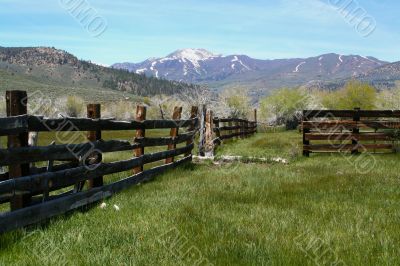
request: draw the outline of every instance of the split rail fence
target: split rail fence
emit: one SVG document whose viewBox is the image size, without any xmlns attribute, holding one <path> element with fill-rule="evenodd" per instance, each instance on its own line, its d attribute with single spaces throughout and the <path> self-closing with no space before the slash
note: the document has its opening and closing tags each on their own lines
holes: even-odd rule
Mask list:
<svg viewBox="0 0 400 266">
<path fill-rule="evenodd" d="M 310 153 L 323 152 L 348 152 L 354 154 L 362 152 L 396 152 L 394 143 L 398 138 L 397 134 L 400 129 L 400 110 L 386 110 L 382 111 L 374 110 L 361 110 L 357 108 L 353 110 L 303 110 L 303 117 L 302 125 L 303 137 L 303 155 L 309 157 Z"/>
<path fill-rule="evenodd" d="M 110 118 L 101 118 L 101 104 L 87 104 L 87 118 L 47 118 L 27 114 L 28 99 L 26 91 L 6 91 L 7 118 L 0 118 L 0 137 L 7 138 L 7 148 L 0 148 L 0 170 L 5 168 L 7 172 L 0 172 L 0 233 L 38 223 L 52 217 L 64 214 L 79 208 L 87 207 L 112 195 L 137 184 L 151 180 L 157 175 L 177 166 L 191 161 L 195 138 L 198 132 L 201 132 L 200 142 L 205 142 L 205 146 L 215 146 L 213 135 L 214 130 L 219 141 L 236 137 L 244 137 L 256 132 L 257 123 L 235 118 L 221 119 L 213 118 L 211 110 L 202 109 L 208 114 L 200 117 L 198 107 L 192 106 L 189 119 L 181 120 L 182 107 L 175 107 L 171 120 L 146 120 L 146 106 L 137 106 L 135 121 L 120 121 Z M 104 131 L 131 131 L 133 142 L 122 140 L 103 140 Z M 104 161 L 103 155 L 116 152 L 129 152 L 133 152 L 129 159 L 110 162 Z M 37 146 L 37 141 L 43 132 L 52 132 L 60 144 L 53 142 L 47 146 Z M 156 129 L 169 129 L 169 137 L 152 137 L 147 131 Z M 110 175 L 125 172 L 128 177 L 114 182 L 114 178 L 107 180 Z M 145 153 L 145 148 L 165 146 L 165 151 Z M 143 166 L 162 161 L 162 165 L 145 167 Z M 78 143 L 82 134 L 87 141 L 83 143 Z M 10 209 L 6 209 L 8 203 Z"/>
<path fill-rule="evenodd" d="M 175 107 L 172 120 L 146 120 L 146 108 L 142 106 L 137 106 L 135 121 L 118 121 L 111 119 L 101 119 L 100 104 L 91 104 L 87 106 L 88 118 L 71 118 L 49 119 L 27 114 L 27 95 L 25 91 L 7 91 L 6 95 L 7 109 L 7 118 L 0 118 L 0 136 L 7 136 L 7 149 L 0 149 L 0 166 L 6 166 L 8 172 L 0 174 L 0 205 L 10 203 L 10 211 L 0 213 L 0 232 L 4 232 L 39 222 L 51 217 L 63 214 L 69 211 L 90 205 L 129 187 L 152 179 L 156 175 L 176 166 L 192 160 L 193 139 L 198 129 L 197 107 L 192 107 L 190 119 L 181 120 L 182 107 Z M 55 144 L 47 146 L 28 146 L 29 132 L 56 132 L 56 134 L 66 134 L 73 138 L 75 132 L 87 132 L 87 142 L 79 144 Z M 133 144 L 127 141 L 115 140 L 106 141 L 102 140 L 102 132 L 119 130 L 132 131 Z M 102 159 L 104 153 L 119 152 L 122 151 L 133 151 L 132 159 L 105 163 Z M 103 176 L 127 171 L 131 171 L 130 177 L 106 185 Z M 153 129 L 170 129 L 170 136 L 154 138 L 146 136 L 146 132 Z M 145 147 L 166 146 L 166 151 L 146 154 Z M 144 170 L 143 166 L 147 164 L 165 160 L 163 165 Z M 45 162 L 46 167 L 34 167 L 33 163 Z M 180 132 L 180 128 L 186 128 L 186 132 Z M 177 144 L 181 144 L 185 147 L 177 148 Z M 74 143 L 72 139 L 67 143 Z"/>
</svg>

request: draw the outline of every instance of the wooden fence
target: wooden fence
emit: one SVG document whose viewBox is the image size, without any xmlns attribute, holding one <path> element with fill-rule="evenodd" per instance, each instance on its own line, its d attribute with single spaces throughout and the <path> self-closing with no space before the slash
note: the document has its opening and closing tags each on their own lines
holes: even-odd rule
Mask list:
<svg viewBox="0 0 400 266">
<path fill-rule="evenodd" d="M 40 222 L 49 218 L 80 208 L 88 206 L 134 185 L 150 180 L 156 175 L 191 160 L 196 133 L 201 131 L 206 138 L 200 140 L 201 143 L 209 141 L 214 148 L 213 131 L 219 141 L 236 137 L 244 137 L 256 132 L 257 123 L 235 118 L 221 119 L 213 118 L 212 111 L 203 108 L 201 120 L 198 115 L 198 108 L 193 106 L 188 120 L 181 120 L 182 107 L 175 107 L 171 120 L 146 120 L 146 107 L 137 105 L 135 121 L 118 121 L 114 119 L 101 118 L 101 104 L 87 104 L 87 118 L 61 118 L 55 119 L 27 114 L 28 99 L 26 91 L 6 91 L 7 118 L 0 118 L 0 137 L 7 137 L 7 148 L 0 149 L 0 167 L 7 169 L 5 173 L 0 173 L 0 209 L 0 233 Z M 102 136 L 105 131 L 131 131 L 133 142 L 118 140 L 104 141 Z M 35 141 L 41 132 L 53 132 L 58 141 L 66 144 L 58 144 L 54 142 L 47 146 L 37 146 Z M 132 156 L 127 160 L 104 162 L 103 155 L 109 153 L 132 151 Z M 169 129 L 169 137 L 149 137 L 148 131 L 154 129 Z M 113 182 L 105 182 L 107 176 L 123 172 L 132 172 L 126 178 Z M 145 153 L 145 147 L 166 146 L 164 151 L 152 153 Z M 144 170 L 145 165 L 163 160 L 163 164 Z M 78 132 L 83 132 L 86 142 L 79 144 Z M 4 208 L 7 203 L 11 204 L 9 211 Z M 36 168 L 36 163 L 43 166 Z"/>
<path fill-rule="evenodd" d="M 351 152 L 353 155 L 361 152 L 394 152 L 394 142 L 396 139 L 396 135 L 395 131 L 400 129 L 400 110 L 393 111 L 389 110 L 383 111 L 361 110 L 357 108 L 353 110 L 307 110 L 303 111 L 303 120 L 302 124 L 303 136 L 303 155 L 309 157 L 310 153 L 321 152 Z M 319 142 L 311 144 L 311 141 Z"/>
<path fill-rule="evenodd" d="M 0 214 L 0 233 L 35 223 L 99 201 L 133 185 L 149 180 L 158 174 L 192 159 L 193 139 L 197 131 L 198 120 L 197 113 L 197 107 L 192 107 L 190 119 L 181 120 L 182 107 L 175 107 L 172 120 L 146 120 L 146 109 L 143 105 L 136 108 L 136 121 L 118 121 L 111 119 L 101 119 L 100 104 L 91 104 L 87 106 L 88 118 L 69 118 L 51 119 L 27 114 L 27 94 L 23 91 L 6 91 L 7 118 L 0 118 L 0 136 L 7 136 L 8 144 L 7 149 L 0 149 L 0 166 L 8 166 L 8 172 L 0 174 L 0 203 L 10 203 L 11 210 Z M 87 143 L 41 146 L 28 146 L 28 132 L 80 132 L 86 132 Z M 132 131 L 133 143 L 119 140 L 104 141 L 101 134 L 105 131 L 118 131 Z M 102 161 L 102 154 L 122 151 L 134 151 L 134 157 L 127 160 L 106 163 Z M 103 176 L 119 173 L 131 170 L 131 176 L 116 182 L 105 184 Z M 154 138 L 146 137 L 146 131 L 152 129 L 170 129 L 170 136 Z M 159 152 L 146 154 L 145 147 L 165 146 L 167 150 Z M 143 165 L 163 160 L 166 160 L 163 165 L 144 170 Z M 47 162 L 47 167 L 34 167 L 32 163 Z M 179 143 L 184 143 L 184 147 L 176 148 Z M 185 132 L 180 132 L 180 128 L 187 128 Z M 87 189 L 83 188 L 86 182 Z M 174 158 L 181 155 L 180 159 Z"/>
<path fill-rule="evenodd" d="M 217 145 L 221 144 L 225 140 L 236 138 L 244 138 L 254 134 L 257 132 L 257 110 L 254 110 L 254 121 L 250 121 L 246 119 L 230 118 L 219 118 L 217 117 L 213 118 L 213 125 L 212 129 L 216 136 L 216 138 L 212 141 Z"/>
</svg>

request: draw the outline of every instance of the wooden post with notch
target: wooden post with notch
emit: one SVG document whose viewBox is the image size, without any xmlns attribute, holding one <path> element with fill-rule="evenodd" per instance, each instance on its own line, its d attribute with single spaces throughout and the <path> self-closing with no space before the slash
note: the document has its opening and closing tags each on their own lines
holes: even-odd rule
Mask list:
<svg viewBox="0 0 400 266">
<path fill-rule="evenodd" d="M 194 118 L 198 117 L 198 107 L 196 106 L 192 106 L 191 111 L 190 119 L 196 119 Z M 194 132 L 196 129 L 195 122 L 194 120 L 188 129 L 189 132 Z M 194 137 L 196 136 L 192 135 L 194 136 L 190 139 L 186 141 L 188 142 L 185 144 L 189 145 L 193 143 L 194 141 Z M 192 151 L 190 151 L 185 154 L 186 157 L 190 155 L 192 155 Z"/>
<path fill-rule="evenodd" d="M 99 104 L 88 104 L 87 107 L 87 117 L 93 119 L 100 119 L 101 117 L 101 105 Z M 87 133 L 87 137 L 88 141 L 93 142 L 98 141 L 102 139 L 102 135 L 101 130 L 97 130 L 99 131 L 88 131 Z M 93 179 L 89 180 L 89 189 L 92 188 L 99 187 L 103 186 L 103 177 L 101 176 Z M 102 154 L 97 152 L 94 153 L 90 155 L 89 156 L 90 164 L 96 164 L 101 162 L 102 160 Z"/>
<path fill-rule="evenodd" d="M 182 107 L 175 107 L 173 112 L 172 119 L 175 120 L 179 120 L 181 119 Z M 174 139 L 178 136 L 178 133 L 179 129 L 177 124 L 177 127 L 173 128 L 171 128 L 170 132 L 170 136 L 173 140 Z M 168 164 L 174 162 L 174 157 L 170 157 L 165 160 L 165 163 Z M 168 146 L 168 150 L 172 150 L 176 149 L 176 144 L 169 144 Z"/>
<path fill-rule="evenodd" d="M 136 109 L 136 121 L 141 122 L 145 120 L 146 118 L 146 111 L 147 111 L 145 106 L 140 106 L 139 104 Z M 136 138 L 144 138 L 145 136 L 145 129 L 144 128 L 136 130 Z M 140 148 L 135 149 L 134 153 L 136 157 L 139 157 L 143 155 L 144 153 L 144 147 L 140 147 Z M 133 169 L 133 173 L 136 174 L 143 172 L 143 165 Z"/>
<path fill-rule="evenodd" d="M 27 114 L 27 104 L 28 100 L 26 91 L 20 91 L 16 90 L 14 91 L 6 91 L 6 111 L 8 117 L 13 116 L 23 115 Z M 10 201 L 10 206 L 12 211 L 25 207 L 29 204 L 31 200 L 31 196 L 17 191 L 16 190 L 14 195 Z M 29 132 L 25 132 L 17 135 L 8 135 L 8 143 L 7 148 L 12 148 L 27 147 L 29 139 Z M 30 171 L 30 167 L 29 163 L 25 164 L 17 164 L 9 165 L 9 179 L 17 178 L 29 175 Z"/>
<path fill-rule="evenodd" d="M 358 142 L 355 138 L 352 138 L 352 143 L 353 147 L 351 153 L 352 154 L 357 154 L 359 153 L 358 146 L 359 143 Z M 358 122 L 360 121 L 360 108 L 354 108 L 354 110 L 353 121 Z M 360 133 L 358 125 L 357 125 L 352 129 L 352 133 L 355 135 Z"/>
</svg>

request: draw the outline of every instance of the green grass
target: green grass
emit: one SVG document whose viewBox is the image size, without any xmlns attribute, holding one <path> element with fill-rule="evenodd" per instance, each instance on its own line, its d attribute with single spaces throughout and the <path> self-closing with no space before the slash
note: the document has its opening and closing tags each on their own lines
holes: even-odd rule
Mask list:
<svg viewBox="0 0 400 266">
<path fill-rule="evenodd" d="M 218 149 L 218 154 L 252 156 L 272 158 L 278 156 L 289 160 L 290 164 L 249 164 L 237 163 L 217 165 L 210 162 L 184 166 L 160 176 L 155 181 L 132 188 L 106 201 L 108 206 L 104 210 L 98 207 L 53 219 L 47 225 L 8 233 L 0 236 L 0 265 L 56 265 L 64 262 L 68 265 L 185 265 L 193 264 L 187 256 L 175 256 L 188 250 L 190 254 L 200 254 L 214 265 L 314 265 L 322 262 L 316 258 L 323 253 L 333 262 L 335 257 L 349 265 L 400 265 L 400 259 L 400 155 L 374 155 L 371 170 L 366 174 L 359 174 L 359 162 L 363 155 L 357 157 L 337 155 L 313 155 L 309 158 L 303 158 L 300 154 L 301 135 L 296 132 L 262 134 L 226 144 Z M 319 251 L 310 247 L 312 241 L 316 241 Z M 174 237 L 180 237 L 181 242 L 174 247 Z M 120 207 L 120 212 L 113 209 L 114 203 Z"/>
</svg>

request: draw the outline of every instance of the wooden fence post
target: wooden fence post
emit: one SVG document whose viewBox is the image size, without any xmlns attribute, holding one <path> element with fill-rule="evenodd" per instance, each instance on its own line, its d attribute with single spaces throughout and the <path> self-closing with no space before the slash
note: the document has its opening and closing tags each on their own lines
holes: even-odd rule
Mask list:
<svg viewBox="0 0 400 266">
<path fill-rule="evenodd" d="M 23 115 L 27 114 L 27 95 L 26 91 L 6 91 L 6 111 L 8 117 L 13 116 Z M 25 132 L 17 135 L 12 135 L 8 136 L 8 148 L 28 147 L 29 133 Z M 22 208 L 26 207 L 30 203 L 31 199 L 31 195 L 24 195 L 19 192 L 15 192 L 15 194 L 10 201 L 10 206 L 12 211 Z M 25 164 L 19 164 L 9 165 L 9 179 L 11 179 L 29 175 L 30 169 L 29 163 Z"/>
<path fill-rule="evenodd" d="M 205 156 L 206 156 L 210 157 L 214 155 L 214 151 L 213 134 L 213 113 L 211 110 L 207 110 L 206 116 L 205 127 Z"/>
<path fill-rule="evenodd" d="M 352 143 L 354 146 L 351 152 L 351 154 L 357 154 L 359 153 L 358 146 L 358 141 L 353 138 L 352 141 Z M 360 113 L 359 115 L 360 108 L 354 108 L 353 122 L 354 121 L 359 122 L 360 120 Z M 358 126 L 358 124 L 356 127 L 352 129 L 352 133 L 355 134 L 359 134 L 360 132 Z"/>
<path fill-rule="evenodd" d="M 306 138 L 306 134 L 310 133 L 310 129 L 308 128 L 304 128 L 304 123 L 302 124 L 303 130 L 303 156 L 308 157 L 310 156 L 310 152 L 307 148 L 306 150 L 305 147 L 306 145 L 310 145 L 310 140 L 309 142 Z M 305 111 L 303 111 L 302 121 L 308 121 L 307 112 Z"/>
<path fill-rule="evenodd" d="M 101 105 L 99 104 L 88 104 L 87 107 L 87 117 L 93 119 L 97 119 L 101 118 Z M 87 139 L 91 142 L 94 142 L 102 139 L 102 135 L 101 130 L 97 130 L 99 131 L 88 131 L 87 135 Z M 100 176 L 93 179 L 89 180 L 88 185 L 89 183 L 89 189 L 92 188 L 99 187 L 103 186 L 103 178 L 104 177 Z M 97 152 L 89 156 L 96 156 L 95 161 L 91 162 L 96 164 L 101 162 L 102 160 L 102 154 Z"/>
<path fill-rule="evenodd" d="M 136 109 L 136 121 L 140 122 L 145 120 L 146 118 L 146 108 L 147 107 L 138 105 Z M 145 136 L 145 128 L 136 130 L 136 138 L 144 138 Z M 135 156 L 138 157 L 142 156 L 144 153 L 144 147 L 139 148 L 135 149 Z M 133 173 L 136 174 L 143 172 L 143 165 L 133 169 Z"/>
<path fill-rule="evenodd" d="M 213 131 L 215 127 L 215 132 L 216 138 L 217 138 L 220 140 L 218 141 L 222 141 L 220 139 L 221 136 L 220 125 L 220 121 L 218 117 L 215 118 L 216 121 L 214 126 L 213 129 Z M 213 120 L 214 122 L 214 117 Z"/>
<path fill-rule="evenodd" d="M 192 106 L 191 111 L 190 119 L 196 119 L 194 118 L 198 117 L 198 107 L 196 106 Z M 195 123 L 196 122 L 193 122 L 188 129 L 189 132 L 192 132 L 196 130 Z M 193 143 L 194 141 L 195 135 L 189 140 L 188 140 L 186 144 L 189 145 Z M 192 151 L 185 153 L 185 157 L 192 155 Z"/>
<path fill-rule="evenodd" d="M 202 107 L 199 119 L 200 121 L 199 137 L 198 152 L 199 156 L 205 156 L 205 122 L 207 109 L 206 111 L 206 105 L 202 105 Z"/>
<path fill-rule="evenodd" d="M 181 119 L 182 107 L 175 107 L 173 112 L 172 119 L 175 120 L 179 120 Z M 177 127 L 175 128 L 171 128 L 170 132 L 170 136 L 174 139 L 175 138 L 178 136 L 179 128 Z M 174 162 L 174 157 L 169 157 L 171 158 L 166 158 L 165 163 L 168 164 Z M 168 150 L 172 150 L 176 149 L 176 144 L 169 144 L 168 146 Z"/>
</svg>

